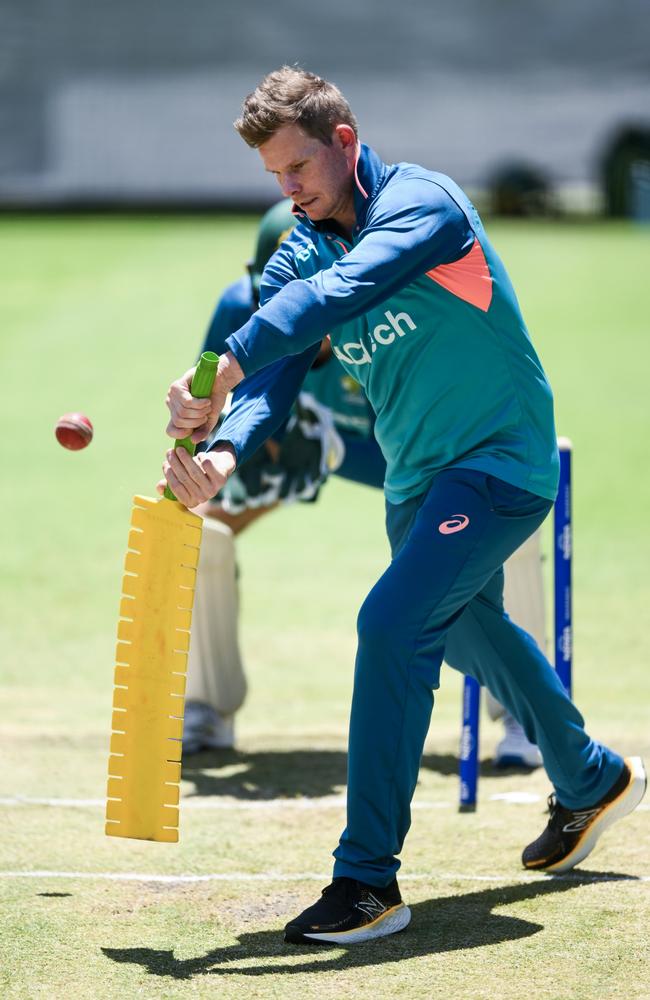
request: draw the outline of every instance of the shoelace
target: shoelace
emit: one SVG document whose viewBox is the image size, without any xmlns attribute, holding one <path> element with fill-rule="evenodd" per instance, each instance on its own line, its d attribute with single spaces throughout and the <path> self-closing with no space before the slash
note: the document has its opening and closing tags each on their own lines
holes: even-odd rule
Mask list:
<svg viewBox="0 0 650 1000">
<path fill-rule="evenodd" d="M 558 803 L 555 793 L 551 793 L 547 799 L 547 809 L 549 816 L 548 826 L 553 829 L 560 829 L 564 823 L 564 818 L 563 814 L 568 811 Z"/>
</svg>

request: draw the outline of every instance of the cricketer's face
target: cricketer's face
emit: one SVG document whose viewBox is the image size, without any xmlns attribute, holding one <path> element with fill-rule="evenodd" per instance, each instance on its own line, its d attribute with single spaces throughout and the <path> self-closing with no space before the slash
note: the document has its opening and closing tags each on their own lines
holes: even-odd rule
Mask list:
<svg viewBox="0 0 650 1000">
<path fill-rule="evenodd" d="M 285 197 L 289 197 L 314 221 L 333 219 L 351 227 L 354 222 L 353 189 L 357 141 L 353 130 L 348 125 L 339 125 L 334 129 L 331 146 L 309 136 L 296 125 L 288 125 L 282 127 L 266 142 L 258 148 L 266 170 L 275 176 Z"/>
</svg>

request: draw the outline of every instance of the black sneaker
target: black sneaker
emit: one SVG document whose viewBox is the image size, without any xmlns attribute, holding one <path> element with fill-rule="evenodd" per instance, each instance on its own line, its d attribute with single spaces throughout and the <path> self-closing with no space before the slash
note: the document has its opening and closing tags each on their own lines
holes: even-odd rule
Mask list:
<svg viewBox="0 0 650 1000">
<path fill-rule="evenodd" d="M 522 857 L 523 866 L 528 869 L 543 869 L 549 872 L 560 873 L 568 871 L 585 858 L 593 849 L 602 833 L 613 823 L 633 811 L 643 798 L 647 781 L 645 769 L 641 757 L 626 758 L 622 774 L 606 795 L 593 806 L 572 810 L 562 806 L 553 793 L 548 800 L 550 817 L 547 827 L 539 837 L 525 848 Z"/>
<path fill-rule="evenodd" d="M 321 899 L 285 926 L 285 941 L 293 944 L 316 942 L 352 944 L 391 934 L 403 930 L 411 920 L 411 910 L 403 903 L 396 879 L 388 887 L 380 888 L 346 877 L 338 877 L 322 891 Z"/>
</svg>

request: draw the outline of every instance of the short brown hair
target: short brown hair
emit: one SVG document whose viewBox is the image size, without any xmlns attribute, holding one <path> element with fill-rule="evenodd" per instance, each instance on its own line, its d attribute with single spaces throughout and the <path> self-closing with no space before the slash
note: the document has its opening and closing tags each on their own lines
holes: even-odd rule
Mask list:
<svg viewBox="0 0 650 1000">
<path fill-rule="evenodd" d="M 333 130 L 337 124 L 348 124 L 358 136 L 357 121 L 346 100 L 335 85 L 299 67 L 284 66 L 267 75 L 253 92 L 245 98 L 241 117 L 234 122 L 234 127 L 249 146 L 257 149 L 285 125 L 297 124 L 305 133 L 327 144 L 331 143 Z"/>
</svg>

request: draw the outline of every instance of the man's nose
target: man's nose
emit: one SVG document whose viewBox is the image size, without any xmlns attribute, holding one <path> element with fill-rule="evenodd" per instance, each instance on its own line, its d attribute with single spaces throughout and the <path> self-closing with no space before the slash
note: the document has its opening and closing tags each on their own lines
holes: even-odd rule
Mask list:
<svg viewBox="0 0 650 1000">
<path fill-rule="evenodd" d="M 281 178 L 280 183 L 281 189 L 284 196 L 295 198 L 296 194 L 298 194 L 300 190 L 300 185 L 296 176 L 297 175 L 288 174 Z"/>
</svg>

